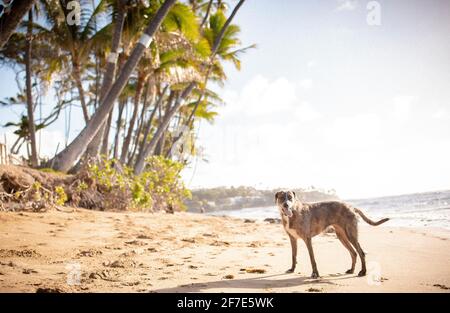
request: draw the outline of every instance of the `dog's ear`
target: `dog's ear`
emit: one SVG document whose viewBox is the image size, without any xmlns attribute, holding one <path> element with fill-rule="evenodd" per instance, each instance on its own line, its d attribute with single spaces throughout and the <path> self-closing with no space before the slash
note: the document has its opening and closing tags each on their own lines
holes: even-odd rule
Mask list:
<svg viewBox="0 0 450 313">
<path fill-rule="evenodd" d="M 295 191 L 292 191 L 294 198 L 296 198 L 296 195 Z"/>
<path fill-rule="evenodd" d="M 281 193 L 281 191 L 277 192 L 276 191 L 275 198 L 275 203 L 277 201 L 278 197 Z"/>
</svg>

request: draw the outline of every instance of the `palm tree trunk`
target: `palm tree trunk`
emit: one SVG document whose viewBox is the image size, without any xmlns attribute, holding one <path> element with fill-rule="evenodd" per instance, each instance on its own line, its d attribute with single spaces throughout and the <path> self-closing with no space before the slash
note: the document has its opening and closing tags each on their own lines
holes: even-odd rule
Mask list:
<svg viewBox="0 0 450 313">
<path fill-rule="evenodd" d="M 193 122 L 194 117 L 197 110 L 200 104 L 205 93 L 207 83 L 211 70 L 211 64 L 222 40 L 225 32 L 231 23 L 234 17 L 237 13 L 240 8 L 245 1 L 246 0 L 240 0 L 239 2 L 233 10 L 231 15 L 227 19 L 215 41 L 211 51 L 211 62 L 208 67 L 205 77 L 203 88 L 196 103 L 195 104 L 193 109 L 187 120 L 185 126 L 190 127 Z M 183 137 L 183 131 L 181 131 L 179 135 L 172 141 L 171 147 L 169 151 L 171 150 L 173 146 L 177 143 L 179 139 Z M 207 16 L 206 15 L 202 25 L 202 27 L 205 21 Z"/>
<path fill-rule="evenodd" d="M 0 19 L 0 50 L 4 46 L 16 29 L 20 23 L 27 12 L 29 12 L 36 0 L 23 0 L 21 1 L 15 1 L 12 6 L 9 14 L 4 14 Z"/>
<path fill-rule="evenodd" d="M 118 119 L 117 117 L 116 126 L 116 131 L 114 141 L 114 147 L 113 158 L 116 159 L 118 158 L 119 144 L 120 133 L 121 127 L 121 122 L 123 113 L 125 106 L 125 101 L 121 101 L 119 104 Z"/>
<path fill-rule="evenodd" d="M 168 86 L 165 86 L 156 104 L 155 105 L 153 110 L 146 125 L 144 132 L 143 139 L 140 145 L 138 159 L 140 158 L 140 154 L 143 153 L 146 142 L 147 142 L 153 120 L 155 115 L 159 108 L 162 103 L 165 94 L 167 89 L 168 89 Z M 168 103 L 171 103 L 173 96 L 173 92 L 169 98 Z"/>
<path fill-rule="evenodd" d="M 214 57 L 217 52 L 217 51 L 226 31 L 231 23 L 231 22 L 238 11 L 245 1 L 246 0 L 240 0 L 238 4 L 236 5 L 231 14 L 223 26 L 219 34 L 215 40 L 212 50 L 212 57 Z"/>
<path fill-rule="evenodd" d="M 162 133 L 153 153 L 153 155 L 159 156 L 163 155 L 165 145 L 166 141 L 166 135 L 167 129 Z"/>
<path fill-rule="evenodd" d="M 87 124 L 90 118 L 89 115 L 87 105 L 85 101 L 85 98 L 84 89 L 82 85 L 81 73 L 80 66 L 77 61 L 73 63 L 73 77 L 75 81 L 79 95 L 79 98 L 82 109 L 84 119 L 86 123 Z"/>
<path fill-rule="evenodd" d="M 113 114 L 113 112 L 110 112 L 106 123 L 103 128 L 103 136 L 102 145 L 100 151 L 101 154 L 107 156 L 108 154 L 109 138 L 112 120 Z"/>
<path fill-rule="evenodd" d="M 18 154 L 17 153 L 15 149 L 16 147 L 22 139 L 22 137 L 17 137 L 16 141 L 15 142 L 11 147 L 10 149 L 10 153 L 14 154 Z"/>
<path fill-rule="evenodd" d="M 143 106 L 141 112 L 141 117 L 139 120 L 136 133 L 135 136 L 132 153 L 129 158 L 127 164 L 128 166 L 132 166 L 133 161 L 137 151 L 137 149 L 139 145 L 139 141 L 142 131 L 144 124 L 145 115 L 148 108 L 149 104 L 154 102 L 155 98 L 155 94 L 153 93 L 150 102 L 148 99 L 148 95 L 150 91 L 150 86 L 149 88 L 150 83 L 148 83 L 146 87 L 146 91 L 144 92 L 145 96 L 144 97 Z"/>
<path fill-rule="evenodd" d="M 32 86 L 31 79 L 32 73 L 31 64 L 32 42 L 32 28 L 33 16 L 32 9 L 30 9 L 28 15 L 27 37 L 26 44 L 26 53 L 25 57 L 26 73 L 26 83 L 27 105 L 28 124 L 29 132 L 29 136 L 31 147 L 31 152 L 30 159 L 32 167 L 38 167 L 38 161 L 36 141 L 35 127 L 34 116 L 34 108 L 32 94 Z"/>
<path fill-rule="evenodd" d="M 176 0 L 166 0 L 158 10 L 156 14 L 153 18 L 139 41 L 128 59 L 115 83 L 114 83 L 99 107 L 86 126 L 72 142 L 49 162 L 55 170 L 66 171 L 79 159 L 86 149 L 88 144 L 90 143 L 102 126 L 118 97 L 127 83 L 130 76 L 144 53 L 144 51 L 149 45 L 152 37 L 159 28 L 163 20 L 169 11 L 171 7 L 175 4 Z"/>
<path fill-rule="evenodd" d="M 134 106 L 132 116 L 130 120 L 129 125 L 128 132 L 122 147 L 122 151 L 120 161 L 123 165 L 126 162 L 133 134 L 134 128 L 138 114 L 139 110 L 139 106 L 141 99 L 142 94 L 144 85 L 146 78 L 144 74 L 140 74 L 138 77 L 135 96 L 134 99 Z"/>
<path fill-rule="evenodd" d="M 125 4 L 126 0 L 118 0 L 118 11 L 114 27 L 112 42 L 111 53 L 108 55 L 106 69 L 103 80 L 101 90 L 100 101 L 102 101 L 111 87 L 116 73 L 117 61 L 123 29 L 126 11 Z M 112 117 L 112 109 L 106 122 L 102 126 L 100 130 L 88 146 L 86 152 L 87 157 L 96 157 L 99 153 L 106 155 L 108 148 L 108 141 L 109 133 Z"/>
<path fill-rule="evenodd" d="M 208 19 L 212 5 L 214 0 L 210 0 L 208 4 L 207 10 L 203 19 L 201 23 L 200 28 L 203 28 L 205 24 Z"/>
<path fill-rule="evenodd" d="M 143 171 L 145 164 L 145 160 L 154 150 L 159 140 L 167 128 L 169 124 L 171 119 L 175 114 L 184 101 L 189 95 L 194 87 L 196 83 L 191 82 L 186 89 L 185 89 L 177 100 L 175 104 L 165 115 L 155 134 L 150 142 L 144 150 L 142 154 L 136 163 L 134 170 L 134 174 L 139 174 Z"/>
</svg>

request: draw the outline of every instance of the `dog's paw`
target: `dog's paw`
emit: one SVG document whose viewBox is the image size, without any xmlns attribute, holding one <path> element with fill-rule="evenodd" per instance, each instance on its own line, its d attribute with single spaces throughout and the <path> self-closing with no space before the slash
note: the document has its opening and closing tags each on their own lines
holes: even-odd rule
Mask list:
<svg viewBox="0 0 450 313">
<path fill-rule="evenodd" d="M 292 273 L 296 270 L 293 268 L 291 268 L 289 269 L 284 273 Z"/>
<path fill-rule="evenodd" d="M 362 277 L 366 275 L 366 271 L 361 270 L 358 274 L 359 277 Z"/>
<path fill-rule="evenodd" d="M 354 272 L 354 270 L 352 269 L 350 269 L 346 271 L 346 274 L 353 274 Z"/>
<path fill-rule="evenodd" d="M 311 278 L 315 278 L 313 279 L 318 278 L 320 277 L 318 272 L 314 272 L 311 274 Z"/>
</svg>

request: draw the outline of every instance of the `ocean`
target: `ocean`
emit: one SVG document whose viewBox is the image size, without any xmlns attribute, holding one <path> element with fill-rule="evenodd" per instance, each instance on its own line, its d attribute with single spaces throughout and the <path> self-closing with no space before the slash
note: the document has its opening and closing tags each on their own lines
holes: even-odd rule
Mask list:
<svg viewBox="0 0 450 313">
<path fill-rule="evenodd" d="M 446 191 L 440 191 L 394 196 L 364 199 L 352 199 L 343 201 L 363 210 L 364 213 L 373 220 L 389 217 L 390 221 L 381 226 L 423 227 L 435 227 L 450 230 L 450 190 Z M 228 216 L 246 219 L 264 220 L 266 218 L 279 218 L 279 211 L 274 205 L 269 207 L 263 207 L 245 208 L 237 210 L 227 210 L 211 212 L 206 214 L 218 216 Z"/>
</svg>

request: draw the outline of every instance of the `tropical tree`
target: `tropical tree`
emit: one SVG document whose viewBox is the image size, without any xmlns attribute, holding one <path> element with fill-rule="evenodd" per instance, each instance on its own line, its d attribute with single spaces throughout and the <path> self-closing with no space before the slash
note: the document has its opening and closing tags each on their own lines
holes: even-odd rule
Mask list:
<svg viewBox="0 0 450 313">
<path fill-rule="evenodd" d="M 54 169 L 65 171 L 69 170 L 85 151 L 88 145 L 92 140 L 105 122 L 117 98 L 120 94 L 127 83 L 130 76 L 143 55 L 145 50 L 149 45 L 153 36 L 160 26 L 163 20 L 168 13 L 171 7 L 175 4 L 176 0 L 166 0 L 160 7 L 151 21 L 133 50 L 129 58 L 124 65 L 118 77 L 92 117 L 88 122 L 86 126 L 74 140 L 65 149 L 55 156 L 51 163 Z"/>
<path fill-rule="evenodd" d="M 212 69 L 212 65 L 217 65 L 217 62 L 214 62 L 215 57 L 219 49 L 221 44 L 224 45 L 222 42 L 226 32 L 230 34 L 239 30 L 235 27 L 230 28 L 231 22 L 239 9 L 246 0 L 240 0 L 232 12 L 228 19 L 226 19 L 222 24 L 220 18 L 212 18 L 212 22 L 210 22 L 212 31 L 208 32 L 205 32 L 206 37 L 210 39 L 209 41 L 211 45 L 210 61 L 207 67 L 204 86 L 208 79 Z M 145 163 L 145 159 L 152 154 L 159 140 L 160 140 L 169 124 L 171 119 L 178 110 L 182 103 L 190 94 L 194 86 L 192 82 L 183 92 L 177 100 L 172 108 L 168 111 L 149 144 L 145 148 L 137 160 L 134 169 L 134 174 L 140 174 L 144 169 Z M 202 93 L 199 98 L 196 105 L 194 107 L 192 117 L 198 108 L 202 97 L 204 93 Z M 218 31 L 217 36 L 212 37 L 215 35 L 214 30 Z M 225 17 L 218 12 L 218 17 Z"/>
<path fill-rule="evenodd" d="M 90 117 L 83 84 L 83 74 L 90 63 L 90 58 L 94 49 L 101 51 L 107 50 L 107 43 L 110 42 L 110 24 L 97 31 L 96 30 L 96 17 L 107 10 L 107 0 L 101 0 L 94 9 L 89 5 L 82 5 L 80 15 L 80 23 L 72 23 L 67 17 L 71 11 L 68 4 L 71 0 L 48 0 L 43 2 L 46 23 L 36 24 L 35 27 L 39 32 L 39 39 L 46 41 L 53 45 L 55 49 L 61 50 L 60 62 L 67 62 L 71 71 L 71 75 L 78 93 L 84 119 L 86 123 L 89 121 Z"/>
<path fill-rule="evenodd" d="M 107 58 L 106 68 L 101 89 L 100 102 L 103 100 L 113 83 L 116 74 L 117 64 L 123 29 L 127 7 L 128 0 L 118 0 L 111 2 L 114 25 L 111 47 L 111 51 Z M 112 117 L 112 112 L 110 112 L 106 123 L 101 126 L 100 130 L 88 146 L 86 153 L 88 157 L 96 157 L 100 151 L 99 150 L 102 141 L 103 139 L 103 146 L 101 150 L 103 154 L 107 154 L 107 145 L 109 134 L 109 129 Z"/>
<path fill-rule="evenodd" d="M 37 0 L 22 0 L 20 1 L 14 1 L 11 8 L 7 14 L 2 11 L 3 15 L 0 16 L 0 30 L 1 28 L 0 37 L 0 50 L 7 43 L 9 39 L 21 22 L 23 17 L 28 13 L 33 5 Z"/>
<path fill-rule="evenodd" d="M 28 118 L 27 122 L 29 130 L 29 136 L 31 147 L 30 163 L 34 167 L 38 166 L 38 159 L 37 150 L 35 129 L 34 116 L 34 109 L 32 93 L 32 75 L 31 62 L 32 44 L 33 30 L 32 32 L 33 13 L 31 9 L 28 13 L 28 22 L 27 31 L 25 60 L 26 74 L 27 113 Z"/>
</svg>

